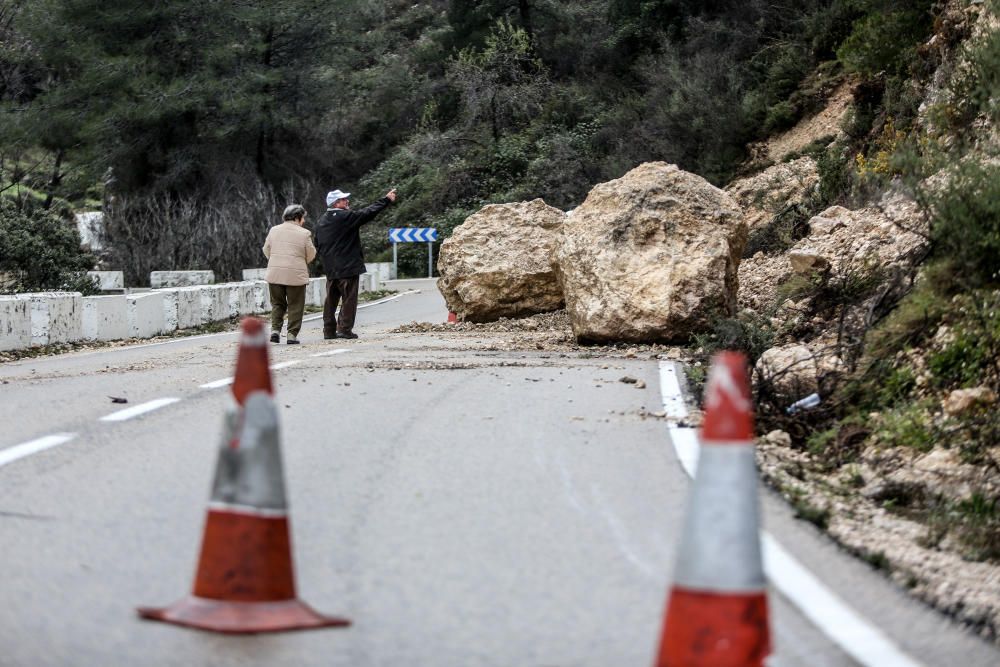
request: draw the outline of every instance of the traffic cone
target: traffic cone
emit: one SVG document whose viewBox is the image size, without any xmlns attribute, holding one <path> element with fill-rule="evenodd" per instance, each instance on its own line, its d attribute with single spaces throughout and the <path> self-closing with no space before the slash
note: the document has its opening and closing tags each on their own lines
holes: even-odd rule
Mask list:
<svg viewBox="0 0 1000 667">
<path fill-rule="evenodd" d="M 668 601 L 656 667 L 761 667 L 770 652 L 769 615 L 759 536 L 757 477 L 752 440 L 752 414 L 744 355 L 727 351 L 716 356 L 707 382 L 704 420 L 697 473 L 691 491 L 672 588 Z"/>
<path fill-rule="evenodd" d="M 251 391 L 261 390 L 274 395 L 269 366 L 268 347 L 268 337 L 262 320 L 248 317 L 241 321 L 241 337 L 234 379 L 231 389 L 237 403 L 242 406 L 246 397 Z"/>
<path fill-rule="evenodd" d="M 227 412 L 192 594 L 165 608 L 138 608 L 138 613 L 142 618 L 218 632 L 242 634 L 350 625 L 349 620 L 321 615 L 296 598 L 288 513 L 280 449 L 278 413 L 273 400 L 263 324 L 247 317 L 242 323 L 242 334 L 233 393 L 237 402 Z"/>
</svg>

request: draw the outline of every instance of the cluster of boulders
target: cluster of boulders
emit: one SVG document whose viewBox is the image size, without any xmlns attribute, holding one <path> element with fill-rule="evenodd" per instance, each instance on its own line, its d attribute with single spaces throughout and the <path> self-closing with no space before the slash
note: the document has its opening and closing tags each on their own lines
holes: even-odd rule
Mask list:
<svg viewBox="0 0 1000 667">
<path fill-rule="evenodd" d="M 479 322 L 551 311 L 566 307 L 576 339 L 589 342 L 682 342 L 709 326 L 714 317 L 734 314 L 737 301 L 737 270 L 748 233 L 742 209 L 727 193 L 702 178 L 662 162 L 642 164 L 619 179 L 596 186 L 581 206 L 566 214 L 539 201 L 488 206 L 466 220 L 442 246 L 439 259 L 439 288 L 457 319 Z"/>
<path fill-rule="evenodd" d="M 689 342 L 724 316 L 768 329 L 772 342 L 754 367 L 755 383 L 784 412 L 805 397 L 826 401 L 857 359 L 865 331 L 911 286 L 928 248 L 929 222 L 914 199 L 893 191 L 863 208 L 829 207 L 816 213 L 821 176 L 815 159 L 793 155 L 816 141 L 834 138 L 853 98 L 849 79 L 834 92 L 827 109 L 767 145 L 766 157 L 778 163 L 720 189 L 665 162 L 644 164 L 619 179 L 596 186 L 579 208 L 565 214 L 538 201 L 489 207 L 468 219 L 444 245 L 439 262 L 441 292 L 460 320 L 479 322 L 565 309 L 578 342 Z M 803 447 L 803 434 L 774 430 L 759 440 L 758 461 L 764 477 L 804 505 L 827 511 L 826 530 L 850 549 L 884 560 L 892 575 L 922 598 L 980 628 L 984 636 L 1000 637 L 1000 580 L 994 563 L 968 563 L 948 537 L 935 546 L 927 543 L 928 526 L 883 508 L 904 489 L 910 494 L 956 504 L 1000 495 L 1000 445 L 989 449 L 987 465 L 966 460 L 955 443 L 933 442 L 925 449 L 880 443 L 877 412 L 868 424 L 841 425 L 830 448 L 854 451 L 838 468 L 835 456 L 819 463 Z M 968 67 L 958 43 L 996 29 L 996 17 L 980 10 L 982 4 L 950 0 L 926 49 L 941 50 L 942 65 L 929 87 L 918 121 L 931 128 L 934 104 L 946 103 L 954 73 Z M 934 418 L 945 424 L 966 414 L 989 414 L 1000 402 L 999 394 L 985 384 L 926 395 L 939 401 Z M 909 362 L 921 387 L 927 350 L 911 350 Z M 980 130 L 983 145 L 1000 146 L 996 126 Z M 931 345 L 943 346 L 952 333 L 943 325 Z"/>
<path fill-rule="evenodd" d="M 880 206 L 854 211 L 836 205 L 809 219 L 805 233 L 789 250 L 775 253 L 760 252 L 740 261 L 749 235 L 758 234 L 790 210 L 807 208 L 820 181 L 815 160 L 804 157 L 774 166 L 721 190 L 698 176 L 661 162 L 642 164 L 619 179 L 597 185 L 578 208 L 566 213 L 537 201 L 487 206 L 467 219 L 441 247 L 438 287 L 459 321 L 482 322 L 567 309 L 575 337 L 582 342 L 689 342 L 692 336 L 710 329 L 713 322 L 747 309 L 773 319 L 776 328 L 805 310 L 802 304 L 781 296 L 780 288 L 796 275 L 805 278 L 822 273 L 865 279 L 875 271 L 883 273 L 913 265 L 926 249 L 926 229 L 915 203 L 901 196 L 888 197 Z M 815 358 L 803 364 L 804 349 L 772 352 L 765 365 L 778 358 L 793 360 L 782 367 L 837 368 L 837 359 Z M 808 355 L 822 358 L 828 341 L 820 339 Z"/>
</svg>

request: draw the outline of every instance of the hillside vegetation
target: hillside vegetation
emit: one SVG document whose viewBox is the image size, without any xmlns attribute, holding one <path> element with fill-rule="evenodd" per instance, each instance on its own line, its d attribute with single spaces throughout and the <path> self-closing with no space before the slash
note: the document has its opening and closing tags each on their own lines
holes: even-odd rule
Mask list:
<svg viewBox="0 0 1000 667">
<path fill-rule="evenodd" d="M 394 0 L 278 0 L 266 3 L 203 3 L 173 0 L 142 5 L 118 0 L 0 0 L 0 103 L 5 121 L 0 129 L 0 189 L 21 199 L 105 206 L 114 263 L 128 270 L 131 282 L 144 280 L 150 269 L 212 268 L 225 277 L 258 263 L 257 242 L 284 202 L 294 198 L 319 211 L 324 191 L 337 186 L 370 200 L 392 185 L 400 188 L 402 203 L 380 221 L 384 225 L 434 226 L 446 233 L 485 203 L 541 198 L 551 205 L 571 209 L 598 182 L 615 178 L 643 161 L 666 160 L 722 185 L 741 169 L 750 142 L 790 127 L 803 115 L 819 109 L 837 80 L 852 71 L 872 82 L 853 135 L 863 147 L 883 106 L 890 108 L 897 127 L 904 133 L 914 112 L 903 81 L 935 19 L 931 0 L 809 0 L 805 2 L 658 0 L 494 0 L 417 2 Z M 404 268 L 419 272 L 424 252 L 404 246 Z M 388 247 L 383 228 L 371 230 L 366 243 L 375 253 Z M 221 242 L 200 245 L 195 229 Z M 831 199 L 845 194 L 836 183 Z"/>
</svg>

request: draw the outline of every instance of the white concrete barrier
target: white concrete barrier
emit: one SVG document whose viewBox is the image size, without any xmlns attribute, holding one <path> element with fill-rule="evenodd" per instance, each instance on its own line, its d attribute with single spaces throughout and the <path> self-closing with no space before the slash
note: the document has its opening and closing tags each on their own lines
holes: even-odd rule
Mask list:
<svg viewBox="0 0 1000 667">
<path fill-rule="evenodd" d="M 255 269 L 242 269 L 242 277 L 243 281 L 250 281 L 265 280 L 266 269 L 260 268 Z"/>
<path fill-rule="evenodd" d="M 379 263 L 365 263 L 366 272 L 375 278 L 374 283 L 379 284 L 387 281 L 396 279 L 396 275 L 393 269 L 393 264 L 390 262 L 383 262 Z"/>
<path fill-rule="evenodd" d="M 163 318 L 164 330 L 169 333 L 178 329 L 178 299 L 177 292 L 178 288 L 154 290 L 163 296 Z"/>
<path fill-rule="evenodd" d="M 88 277 L 96 279 L 98 284 L 98 288 L 102 291 L 124 290 L 124 275 L 122 271 L 87 271 Z"/>
<path fill-rule="evenodd" d="M 129 336 L 136 338 L 148 338 L 167 332 L 164 320 L 164 295 L 160 292 L 133 293 L 126 296 L 129 331 Z"/>
<path fill-rule="evenodd" d="M 255 307 L 257 313 L 262 313 L 269 312 L 272 308 L 268 283 L 261 281 L 257 281 L 253 283 L 255 299 Z"/>
<path fill-rule="evenodd" d="M 31 345 L 31 313 L 30 302 L 17 296 L 0 296 L 0 351 L 24 349 Z"/>
<path fill-rule="evenodd" d="M 209 285 L 200 288 L 201 296 L 201 312 L 202 320 L 206 323 L 229 319 L 231 315 L 230 305 L 229 288 L 224 285 Z"/>
<path fill-rule="evenodd" d="M 229 289 L 229 309 L 232 316 L 242 316 L 251 315 L 256 312 L 255 305 L 256 300 L 254 290 L 253 283 L 249 282 L 226 283 L 226 285 Z"/>
<path fill-rule="evenodd" d="M 200 270 L 198 271 L 154 271 L 150 273 L 150 284 L 151 288 L 162 288 L 192 286 L 210 285 L 215 282 L 214 272 L 210 270 Z"/>
<path fill-rule="evenodd" d="M 82 337 L 82 295 L 77 292 L 45 292 L 18 295 L 29 302 L 31 322 L 31 344 L 40 346 L 54 343 L 79 341 Z"/>
<path fill-rule="evenodd" d="M 82 339 L 103 341 L 124 339 L 129 337 L 128 301 L 125 295 L 110 295 L 106 296 L 90 296 L 82 298 Z"/>
<path fill-rule="evenodd" d="M 178 329 L 185 329 L 199 326 L 205 323 L 202 304 L 202 287 L 184 287 L 172 290 L 176 307 L 176 325 Z"/>
<path fill-rule="evenodd" d="M 359 293 L 374 291 L 378 289 L 372 285 L 377 284 L 377 277 L 372 274 L 362 274 L 359 278 Z"/>
<path fill-rule="evenodd" d="M 23 349 L 32 345 L 89 340 L 105 341 L 127 338 L 147 338 L 216 321 L 225 320 L 233 316 L 267 313 L 271 308 L 267 283 L 261 280 L 217 285 L 165 289 L 130 294 L 83 297 L 78 293 L 60 292 L 34 293 L 0 297 L 0 350 Z M 321 305 L 325 294 L 326 278 L 311 279 L 307 287 L 307 303 Z"/>
<path fill-rule="evenodd" d="M 321 306 L 324 304 L 326 296 L 327 280 L 324 276 L 319 278 L 311 278 L 306 290 L 306 305 Z"/>
</svg>

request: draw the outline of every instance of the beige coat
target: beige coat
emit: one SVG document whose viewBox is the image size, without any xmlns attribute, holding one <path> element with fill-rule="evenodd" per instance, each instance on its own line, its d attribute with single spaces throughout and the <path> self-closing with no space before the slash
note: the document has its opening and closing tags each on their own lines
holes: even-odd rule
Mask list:
<svg viewBox="0 0 1000 667">
<path fill-rule="evenodd" d="M 316 250 L 313 244 L 310 231 L 293 222 L 284 222 L 271 228 L 264 243 L 263 252 L 268 259 L 268 263 L 265 278 L 268 283 L 290 286 L 308 285 L 309 279 L 307 264 L 316 257 Z"/>
</svg>

